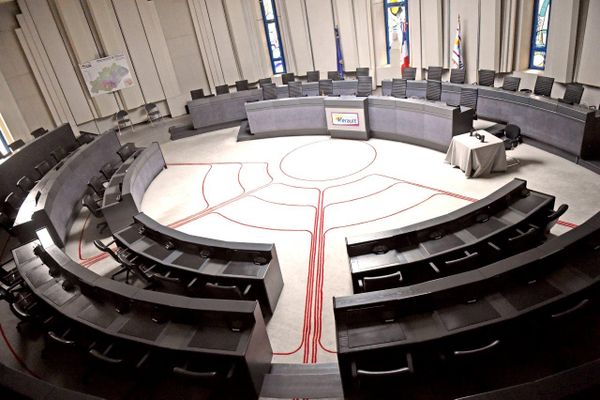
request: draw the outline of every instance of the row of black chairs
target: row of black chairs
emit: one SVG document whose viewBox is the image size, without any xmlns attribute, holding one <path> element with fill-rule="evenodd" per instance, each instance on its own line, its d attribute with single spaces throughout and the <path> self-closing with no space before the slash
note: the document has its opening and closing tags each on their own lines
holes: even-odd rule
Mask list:
<svg viewBox="0 0 600 400">
<path fill-rule="evenodd" d="M 32 177 L 25 175 L 20 178 L 16 184 L 16 188 L 5 197 L 3 203 L 0 208 L 0 226 L 10 234 L 12 234 L 12 226 L 18 212 L 25 198 L 35 186 L 37 182 L 43 178 L 52 168 L 57 167 L 77 148 L 75 147 L 67 149 L 61 146 L 59 146 L 50 152 L 50 158 L 40 162 L 34 168 L 38 176 Z M 76 140 L 76 145 L 79 146 L 90 142 L 94 139 L 95 135 L 86 133 L 82 133 Z M 44 128 L 41 128 L 35 131 L 40 131 Z"/>
</svg>

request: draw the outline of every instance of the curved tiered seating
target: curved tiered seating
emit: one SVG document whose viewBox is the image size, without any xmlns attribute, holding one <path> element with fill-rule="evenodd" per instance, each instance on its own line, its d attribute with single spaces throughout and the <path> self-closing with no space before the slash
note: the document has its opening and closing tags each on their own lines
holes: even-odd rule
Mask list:
<svg viewBox="0 0 600 400">
<path fill-rule="evenodd" d="M 376 376 L 395 376 L 432 369 L 441 356 L 446 359 L 476 355 L 484 356 L 487 351 L 505 345 L 509 350 L 513 339 L 524 339 L 529 331 L 535 330 L 537 339 L 543 334 L 545 324 L 550 324 L 576 312 L 592 302 L 597 297 L 600 275 L 600 212 L 580 226 L 535 248 L 481 268 L 445 278 L 406 287 L 334 298 L 334 308 L 340 369 L 346 393 L 352 393 L 363 380 L 368 380 Z"/>
<path fill-rule="evenodd" d="M 536 246 L 543 241 L 549 224 L 559 218 L 553 211 L 555 197 L 526 189 L 526 181 L 516 179 L 481 200 L 443 216 L 398 229 L 346 238 L 354 293 L 369 291 L 367 284 L 377 288 L 404 286 L 455 274 L 482 266 Z M 399 272 L 400 277 L 392 282 L 386 276 Z M 376 284 L 378 280 L 385 280 L 385 284 Z"/>
<path fill-rule="evenodd" d="M 118 170 L 112 176 L 104 192 L 102 210 L 111 231 L 115 232 L 131 224 L 134 216 L 140 212 L 141 204 L 145 191 L 155 178 L 166 166 L 163 154 L 158 143 L 154 142 L 143 150 L 130 153 Z"/>
<path fill-rule="evenodd" d="M 137 369 L 142 363 L 164 374 L 171 373 L 202 381 L 226 383 L 229 389 L 242 398 L 257 398 L 264 374 L 269 371 L 272 353 L 261 312 L 256 301 L 239 301 L 192 298 L 150 291 L 102 277 L 82 267 L 55 245 L 46 229 L 38 231 L 38 240 L 18 248 L 14 251 L 15 263 L 26 287 L 37 300 L 37 304 L 28 307 L 29 318 L 40 323 L 58 339 L 89 353 L 91 357 L 113 367 Z M 67 339 L 62 337 L 52 321 L 67 321 L 72 330 L 83 333 Z"/>
<path fill-rule="evenodd" d="M 142 213 L 134 217 L 135 224 L 113 233 L 118 246 L 138 257 L 136 262 L 148 266 L 156 265 L 164 270 L 176 273 L 182 288 L 191 296 L 209 296 L 216 291 L 206 289 L 207 283 L 237 288 L 241 294 L 250 285 L 250 291 L 243 297 L 258 300 L 265 315 L 271 315 L 274 311 L 283 286 L 283 282 L 276 250 L 274 244 L 228 242 L 192 236 L 160 224 Z M 161 290 L 158 282 L 157 290 Z"/>
</svg>

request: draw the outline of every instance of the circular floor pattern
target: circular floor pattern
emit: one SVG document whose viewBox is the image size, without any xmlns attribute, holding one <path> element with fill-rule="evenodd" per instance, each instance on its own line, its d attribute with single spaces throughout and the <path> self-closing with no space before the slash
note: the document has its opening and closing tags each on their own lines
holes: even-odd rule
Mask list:
<svg viewBox="0 0 600 400">
<path fill-rule="evenodd" d="M 328 139 L 323 141 L 307 144 L 294 149 L 283 157 L 280 163 L 280 169 L 288 177 L 301 180 L 318 182 L 344 178 L 355 174 L 365 169 L 374 162 L 377 154 L 374 148 L 369 143 L 347 140 Z"/>
</svg>

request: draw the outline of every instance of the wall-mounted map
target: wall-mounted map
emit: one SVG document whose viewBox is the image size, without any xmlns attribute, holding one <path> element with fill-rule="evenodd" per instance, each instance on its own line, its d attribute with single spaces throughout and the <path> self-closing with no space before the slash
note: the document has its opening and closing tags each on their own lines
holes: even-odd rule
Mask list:
<svg viewBox="0 0 600 400">
<path fill-rule="evenodd" d="M 96 96 L 127 88 L 133 86 L 134 82 L 127 59 L 123 54 L 120 54 L 89 61 L 80 65 L 81 71 L 91 96 Z"/>
</svg>

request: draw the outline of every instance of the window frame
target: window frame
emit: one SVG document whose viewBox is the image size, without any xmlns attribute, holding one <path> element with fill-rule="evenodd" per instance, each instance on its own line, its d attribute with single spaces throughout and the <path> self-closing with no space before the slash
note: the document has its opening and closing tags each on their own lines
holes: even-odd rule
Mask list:
<svg viewBox="0 0 600 400">
<path fill-rule="evenodd" d="M 535 0 L 534 4 L 531 36 L 530 43 L 529 65 L 529 69 L 532 69 L 541 71 L 545 70 L 546 63 L 547 59 L 547 40 L 550 28 L 550 17 L 552 10 L 552 0 L 548 0 L 548 9 L 547 14 L 548 26 L 546 32 L 546 42 L 544 46 L 536 46 L 536 35 L 537 37 L 539 19 L 538 12 L 539 2 L 545 0 Z M 534 56 L 536 52 L 543 52 L 544 56 L 544 67 L 539 67 L 534 65 Z"/>
<path fill-rule="evenodd" d="M 274 75 L 287 73 L 287 67 L 285 59 L 283 46 L 281 37 L 279 22 L 277 17 L 276 0 L 270 0 L 272 5 L 273 13 L 274 18 L 267 20 L 265 10 L 264 4 L 264 0 L 259 0 L 261 13 L 263 21 L 264 30 L 267 43 L 272 70 Z M 272 45 L 271 40 L 269 34 L 268 25 L 274 22 L 281 53 L 280 57 L 274 58 L 273 56 Z M 283 72 L 277 72 L 275 64 L 277 61 L 281 61 L 283 68 Z"/>
<path fill-rule="evenodd" d="M 388 9 L 393 7 L 400 6 L 404 7 L 406 17 L 405 21 L 408 26 L 409 23 L 408 0 L 400 0 L 393 3 L 389 3 L 388 0 L 383 0 L 384 14 L 385 31 L 386 45 L 386 54 L 387 64 L 390 65 L 390 53 L 391 47 L 389 35 Z M 410 40 L 409 31 L 407 27 L 406 34 L 407 47 L 409 50 L 409 57 L 410 55 Z"/>
</svg>

